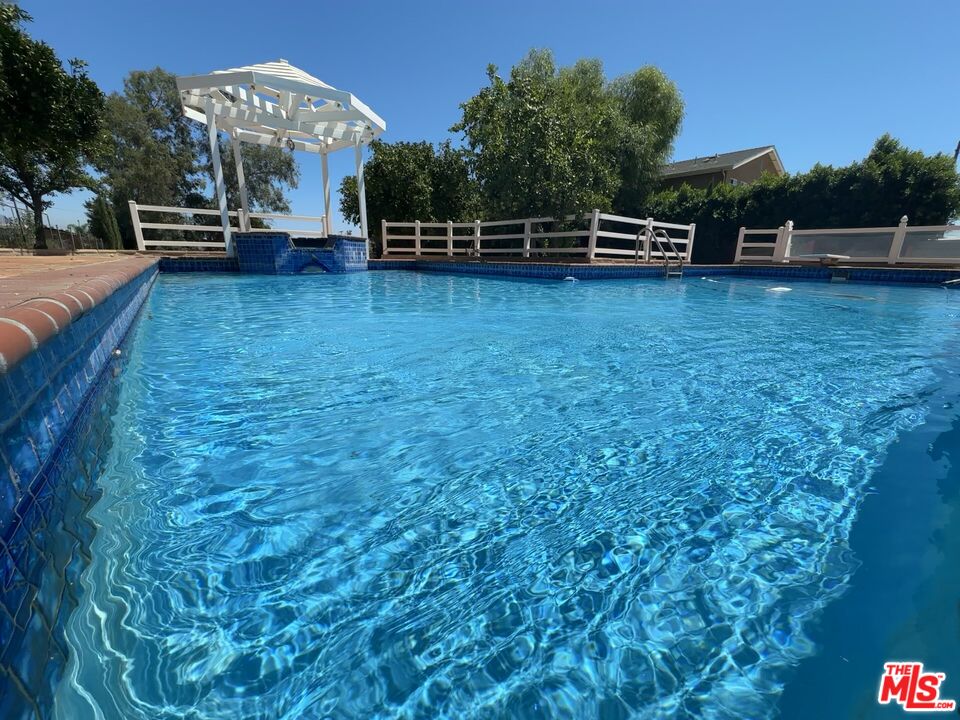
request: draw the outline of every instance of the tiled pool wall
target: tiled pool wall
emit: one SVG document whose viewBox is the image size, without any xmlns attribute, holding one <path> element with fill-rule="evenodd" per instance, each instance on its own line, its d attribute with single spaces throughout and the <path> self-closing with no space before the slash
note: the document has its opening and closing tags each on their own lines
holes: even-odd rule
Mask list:
<svg viewBox="0 0 960 720">
<path fill-rule="evenodd" d="M 251 233 L 248 239 L 237 244 L 240 258 L 166 257 L 160 259 L 160 272 L 246 272 L 276 274 L 299 272 L 311 265 L 326 265 L 335 268 L 333 272 L 350 272 L 360 270 L 396 270 L 559 280 L 570 278 L 585 280 L 652 278 L 665 276 L 663 267 L 648 265 L 602 265 L 524 262 L 446 261 L 407 259 L 365 259 L 365 242 L 347 238 L 338 238 L 338 244 L 343 260 L 331 259 L 328 250 L 293 248 L 285 234 Z M 902 284 L 940 284 L 946 281 L 960 279 L 960 269 L 950 269 L 814 266 L 710 265 L 686 265 L 683 272 L 688 276 L 711 275 L 819 281 L 839 281 Z"/>
<path fill-rule="evenodd" d="M 899 268 L 817 267 L 779 267 L 740 265 L 735 267 L 736 271 L 732 273 L 720 273 L 738 275 L 744 277 L 776 277 L 828 281 L 842 281 L 899 284 L 940 284 L 951 280 L 960 279 L 960 270 L 952 269 Z M 690 271 L 708 275 L 693 265 Z"/>
<path fill-rule="evenodd" d="M 220 257 L 208 258 L 189 256 L 172 256 L 159 258 L 159 270 L 163 273 L 217 272 L 227 272 L 236 273 L 240 271 L 238 260 L 234 257 Z"/>
<path fill-rule="evenodd" d="M 160 271 L 165 273 L 190 272 L 237 272 L 257 274 L 295 274 L 311 268 L 337 273 L 367 271 L 366 245 L 365 241 L 343 236 L 329 236 L 334 242 L 333 247 L 325 248 L 297 247 L 286 233 L 253 232 L 234 234 L 237 251 L 237 257 L 220 257 L 174 256 L 160 258 Z"/>
<path fill-rule="evenodd" d="M 239 271 L 246 273 L 269 274 L 289 274 L 301 272 L 308 268 L 315 267 L 325 271 L 338 273 L 367 270 L 366 245 L 364 241 L 338 236 L 330 236 L 329 240 L 333 240 L 333 246 L 324 248 L 298 247 L 291 240 L 288 234 L 281 232 L 252 232 L 234 234 Z"/>
<path fill-rule="evenodd" d="M 141 260 L 101 279 L 47 298 L 38 298 L 1 313 L 32 330 L 37 346 L 18 359 L 8 336 L 0 346 L 8 370 L 0 375 L 0 588 L 0 718 L 43 717 L 66 661 L 65 622 L 78 600 L 79 582 L 94 530 L 85 513 L 96 497 L 96 479 L 110 439 L 110 423 L 117 395 L 113 375 L 123 359 L 117 351 L 145 300 L 158 271 L 157 262 Z M 5 322 L 0 324 L 24 334 L 22 329 Z M 49 333 L 40 323 L 50 323 Z"/>
<path fill-rule="evenodd" d="M 368 270 L 397 270 L 531 278 L 556 279 L 561 280 L 569 276 L 579 280 L 619 279 L 653 277 L 664 277 L 664 270 L 661 266 L 605 265 L 588 265 L 518 262 L 456 262 L 413 260 L 380 260 L 368 260 Z M 686 265 L 683 273 L 688 276 L 712 275 L 821 281 L 840 281 L 903 284 L 938 284 L 951 280 L 960 279 L 960 269 L 889 268 L 859 268 L 822 266 Z"/>
<path fill-rule="evenodd" d="M 529 278 L 554 279 L 561 280 L 570 277 L 580 280 L 595 279 L 622 279 L 652 277 L 662 277 L 664 273 L 663 267 L 644 265 L 606 265 L 533 263 L 529 262 L 451 262 L 372 260 L 367 262 L 369 270 L 389 270 L 393 269 L 478 275 L 486 275 Z"/>
</svg>

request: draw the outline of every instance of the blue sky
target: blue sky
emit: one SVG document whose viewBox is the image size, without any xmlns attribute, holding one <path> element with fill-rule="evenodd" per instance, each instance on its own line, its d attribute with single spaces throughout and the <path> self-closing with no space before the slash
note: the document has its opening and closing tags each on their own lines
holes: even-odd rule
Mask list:
<svg viewBox="0 0 960 720">
<path fill-rule="evenodd" d="M 674 151 L 676 159 L 775 143 L 788 171 L 803 171 L 817 162 L 842 165 L 865 156 L 874 139 L 886 131 L 924 152 L 952 152 L 960 136 L 960 101 L 956 39 L 960 21 L 960 2 L 949 0 L 910 1 L 872 0 L 606 2 L 528 1 L 354 3 L 239 0 L 224 3 L 167 1 L 147 3 L 118 0 L 23 0 L 22 5 L 35 17 L 29 32 L 51 44 L 62 58 L 78 57 L 88 61 L 91 75 L 107 93 L 119 89 L 128 70 L 160 66 L 182 75 L 284 58 L 334 86 L 354 93 L 388 122 L 385 140 L 443 140 L 459 115 L 458 105 L 483 86 L 488 62 L 506 71 L 532 47 L 550 47 L 563 65 L 584 57 L 600 57 L 610 78 L 649 63 L 659 66 L 677 83 L 686 104 L 686 117 Z M 301 153 L 301 186 L 291 194 L 293 211 L 302 214 L 322 214 L 319 159 Z M 58 198 L 50 218 L 61 225 L 81 217 L 83 193 Z M 352 152 L 331 155 L 332 186 L 352 170 Z M 345 227 L 337 211 L 333 227 Z"/>
</svg>

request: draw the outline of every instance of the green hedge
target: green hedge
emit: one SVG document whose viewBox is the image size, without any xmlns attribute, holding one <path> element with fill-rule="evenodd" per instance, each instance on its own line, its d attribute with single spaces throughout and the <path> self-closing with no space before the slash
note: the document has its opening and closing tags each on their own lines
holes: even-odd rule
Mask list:
<svg viewBox="0 0 960 720">
<path fill-rule="evenodd" d="M 904 214 L 912 225 L 943 225 L 960 214 L 960 178 L 952 158 L 941 153 L 930 156 L 907 149 L 887 134 L 877 140 L 869 155 L 862 161 L 838 168 L 818 164 L 808 172 L 776 177 L 766 176 L 754 184 L 737 186 L 717 185 L 704 189 L 683 186 L 677 190 L 664 190 L 650 196 L 635 212 L 641 217 L 650 217 L 669 222 L 696 223 L 693 263 L 731 263 L 734 258 L 739 228 L 777 228 L 790 219 L 800 228 L 859 227 L 884 227 L 897 225 Z"/>
</svg>

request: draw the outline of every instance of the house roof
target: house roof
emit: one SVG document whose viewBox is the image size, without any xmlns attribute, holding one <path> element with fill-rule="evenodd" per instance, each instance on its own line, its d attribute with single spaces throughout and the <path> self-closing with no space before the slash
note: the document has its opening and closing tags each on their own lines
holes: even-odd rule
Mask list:
<svg viewBox="0 0 960 720">
<path fill-rule="evenodd" d="M 661 171 L 661 177 L 680 177 L 704 174 L 734 169 L 768 153 L 772 153 L 775 163 L 783 173 L 783 166 L 774 146 L 770 145 L 678 161 L 667 164 Z"/>
</svg>

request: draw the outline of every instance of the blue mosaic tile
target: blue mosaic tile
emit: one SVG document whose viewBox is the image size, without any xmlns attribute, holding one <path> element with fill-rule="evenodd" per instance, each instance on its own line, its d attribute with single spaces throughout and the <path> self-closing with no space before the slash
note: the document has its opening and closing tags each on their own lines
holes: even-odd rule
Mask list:
<svg viewBox="0 0 960 720">
<path fill-rule="evenodd" d="M 239 272 L 239 266 L 236 258 L 165 257 L 160 259 L 159 266 L 160 272 L 168 273 L 187 272 Z"/>
<path fill-rule="evenodd" d="M 19 412 L 20 404 L 8 380 L 6 374 L 0 374 L 0 432 L 18 416 Z"/>
<path fill-rule="evenodd" d="M 0 526 L 3 538 L 10 530 L 13 513 L 22 510 L 15 505 L 26 500 L 25 495 L 67 434 L 94 379 L 101 373 L 143 302 L 158 269 L 153 265 L 48 341 L 40 351 L 29 355 L 8 373 L 0 376 L 0 410 L 8 417 L 0 423 L 0 446 L 2 450 L 1 477 L 10 475 L 16 496 L 14 507 L 10 507 L 8 496 L 0 501 Z M 56 353 L 46 351 L 47 345 Z"/>
<path fill-rule="evenodd" d="M 287 233 L 279 232 L 235 233 L 235 243 L 240 271 L 245 273 L 268 274 L 287 274 L 298 273 L 311 266 L 337 273 L 367 270 L 366 247 L 365 241 L 343 236 L 329 236 L 324 247 L 297 247 Z"/>
<path fill-rule="evenodd" d="M 296 273 L 312 265 L 333 272 L 349 272 L 366 270 L 365 252 L 367 247 L 364 241 L 344 236 L 330 236 L 334 243 L 334 248 L 294 247 L 285 233 L 237 233 L 235 237 L 252 237 L 254 240 L 245 240 L 241 251 L 243 271 L 263 274 Z M 160 261 L 160 272 L 241 272 L 241 258 L 164 257 Z"/>
<path fill-rule="evenodd" d="M 592 280 L 626 278 L 663 277 L 663 269 L 659 266 L 553 264 L 520 262 L 481 262 L 475 261 L 453 262 L 408 259 L 400 260 L 378 260 L 368 261 L 369 270 L 394 270 L 537 278 L 558 279 L 569 276 L 581 280 Z M 683 273 L 688 277 L 712 275 L 763 278 L 779 278 L 797 281 L 830 281 L 836 276 L 851 282 L 863 282 L 929 284 L 940 284 L 949 280 L 960 279 L 960 270 L 942 269 L 879 268 L 850 268 L 830 266 L 746 265 L 712 266 L 686 265 Z"/>
<path fill-rule="evenodd" d="M 90 479 L 98 475 L 119 387 L 108 368 L 126 359 L 112 355 L 112 349 L 123 342 L 146 297 L 158 270 L 154 266 L 113 294 L 110 299 L 90 311 L 87 322 L 77 322 L 66 351 L 70 353 L 44 387 L 34 393 L 32 402 L 0 433 L 0 518 L 0 717 L 35 717 L 32 703 L 14 689 L 7 676 L 14 672 L 43 717 L 48 716 L 54 688 L 66 664 L 65 622 L 71 608 L 77 604 L 78 583 L 95 529 L 85 513 L 95 496 Z M 102 419 L 96 422 L 88 420 L 94 412 Z M 0 375 L 0 380 L 8 382 L 13 378 Z M 36 456 L 35 444 L 43 457 Z"/>
<path fill-rule="evenodd" d="M 632 265 L 616 266 L 611 265 L 595 266 L 583 264 L 567 265 L 550 263 L 510 262 L 453 262 L 414 260 L 375 260 L 367 262 L 370 270 L 412 270 L 424 272 L 433 272 L 511 277 L 561 280 L 567 277 L 573 277 L 579 280 L 655 277 L 663 277 L 664 273 L 662 266 L 636 266 Z"/>
</svg>

